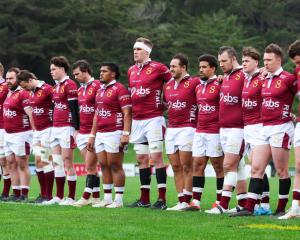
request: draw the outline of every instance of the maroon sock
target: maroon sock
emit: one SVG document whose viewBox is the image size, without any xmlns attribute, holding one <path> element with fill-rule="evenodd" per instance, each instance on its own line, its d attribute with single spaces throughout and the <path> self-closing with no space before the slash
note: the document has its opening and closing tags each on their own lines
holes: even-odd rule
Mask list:
<svg viewBox="0 0 300 240">
<path fill-rule="evenodd" d="M 179 197 L 178 195 L 178 200 L 181 204 L 184 200 L 184 195 L 180 195 Z"/>
<path fill-rule="evenodd" d="M 278 199 L 278 203 L 277 207 L 276 212 L 285 212 L 285 208 L 288 202 L 288 198 L 280 198 L 282 199 Z"/>
<path fill-rule="evenodd" d="M 201 200 L 202 192 L 199 192 L 193 191 L 193 199 L 200 201 Z"/>
<path fill-rule="evenodd" d="M 263 196 L 261 200 L 261 203 L 269 203 L 269 196 Z"/>
<path fill-rule="evenodd" d="M 242 198 L 244 199 L 239 199 L 238 201 L 238 205 L 242 207 L 245 207 L 247 200 L 246 198 Z"/>
<path fill-rule="evenodd" d="M 7 176 L 3 176 L 4 185 L 3 187 L 2 196 L 7 197 L 9 196 L 9 193 L 11 185 L 11 180 L 10 176 L 9 179 Z"/>
<path fill-rule="evenodd" d="M 21 191 L 21 195 L 26 196 L 24 197 L 28 197 L 29 188 L 22 188 Z"/>
<path fill-rule="evenodd" d="M 97 191 L 93 190 L 92 195 L 93 198 L 100 198 L 100 192 L 98 189 Z"/>
<path fill-rule="evenodd" d="M 295 190 L 293 192 L 293 200 L 298 200 L 299 202 L 300 198 L 300 192 Z"/>
<path fill-rule="evenodd" d="M 21 194 L 21 189 L 14 189 L 13 187 L 13 193 L 15 197 L 19 197 Z"/>
<path fill-rule="evenodd" d="M 69 193 L 68 196 L 70 198 L 75 199 L 76 185 L 77 181 L 75 180 L 76 181 L 71 180 L 73 181 L 68 180 Z"/>
<path fill-rule="evenodd" d="M 192 195 L 184 194 L 184 202 L 188 203 L 189 204 L 192 198 Z"/>
<path fill-rule="evenodd" d="M 66 177 L 55 177 L 56 183 L 56 187 L 57 191 L 56 196 L 60 198 L 61 199 L 65 198 L 64 197 L 64 188 Z"/>
<path fill-rule="evenodd" d="M 141 188 L 141 196 L 140 200 L 144 203 L 146 204 L 150 203 L 150 189 L 148 188 Z"/>
<path fill-rule="evenodd" d="M 223 191 L 221 198 L 220 205 L 222 208 L 227 209 L 228 209 L 229 203 L 231 199 L 231 192 L 229 191 Z"/>
<path fill-rule="evenodd" d="M 246 203 L 244 207 L 249 211 L 252 212 L 254 212 L 254 208 L 257 203 L 257 199 L 249 198 L 246 200 Z"/>
<path fill-rule="evenodd" d="M 166 187 L 162 187 L 158 188 L 159 195 L 158 198 L 164 200 L 162 201 L 166 201 Z"/>
<path fill-rule="evenodd" d="M 37 177 L 38 177 L 38 181 L 40 186 L 40 194 L 42 197 L 46 197 L 46 180 L 44 171 L 36 171 Z"/>
<path fill-rule="evenodd" d="M 50 171 L 50 172 L 45 173 L 46 187 L 46 198 L 49 200 L 53 199 L 52 198 L 53 187 L 55 176 L 54 171 Z"/>
</svg>

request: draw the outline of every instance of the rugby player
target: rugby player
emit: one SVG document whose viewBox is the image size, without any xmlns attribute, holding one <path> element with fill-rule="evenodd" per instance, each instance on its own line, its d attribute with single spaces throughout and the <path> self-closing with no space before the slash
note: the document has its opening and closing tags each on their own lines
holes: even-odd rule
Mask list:
<svg viewBox="0 0 300 240">
<path fill-rule="evenodd" d="M 111 194 L 109 195 L 104 195 L 104 200 L 98 204 L 92 205 L 94 207 L 118 208 L 123 207 L 123 196 L 125 185 L 125 175 L 122 164 L 124 155 L 128 145 L 132 119 L 131 112 L 132 105 L 131 102 L 130 94 L 126 87 L 117 81 L 120 76 L 119 68 L 116 64 L 108 62 L 106 63 L 102 63 L 100 69 L 100 80 L 102 84 L 96 95 L 96 112 L 94 117 L 93 124 L 87 148 L 90 151 L 95 151 L 100 162 L 104 181 L 108 174 L 112 177 L 115 193 L 115 198 L 113 202 Z"/>
<path fill-rule="evenodd" d="M 292 205 L 288 212 L 283 216 L 279 217 L 279 219 L 288 219 L 300 217 L 300 162 L 300 125 L 299 120 L 300 122 L 300 117 L 298 117 L 297 122 L 297 124 L 295 130 L 294 142 L 295 162 L 295 171 L 296 169 L 294 181 L 293 196 Z M 288 50 L 288 54 L 293 63 L 296 65 L 294 73 L 296 78 L 297 78 L 298 88 L 298 93 L 299 95 L 300 85 L 300 40 L 298 39 L 290 45 Z M 298 112 L 299 114 L 300 112 L 300 107 L 299 105 Z"/>
<path fill-rule="evenodd" d="M 50 160 L 51 151 L 50 146 L 50 140 L 52 124 L 52 114 L 53 110 L 52 99 L 52 86 L 48 84 L 43 81 L 38 80 L 34 74 L 26 70 L 22 70 L 17 76 L 17 81 L 19 85 L 24 89 L 30 91 L 29 104 L 32 109 L 32 115 L 35 127 L 35 131 L 33 131 L 33 139 L 32 143 L 33 147 L 33 153 L 35 156 L 36 172 L 38 179 L 40 187 L 40 194 L 37 198 L 35 202 L 40 203 L 52 199 L 52 194 L 54 179 L 54 170 L 52 160 Z"/>
<path fill-rule="evenodd" d="M 192 196 L 193 164 L 192 151 L 193 139 L 197 122 L 197 109 L 195 88 L 199 82 L 199 78 L 192 78 L 188 73 L 188 58 L 180 53 L 174 56 L 170 64 L 170 71 L 173 78 L 163 87 L 164 101 L 168 109 L 168 126 L 166 132 L 165 140 L 166 152 L 171 163 L 174 174 L 175 185 L 178 195 L 178 203 L 173 207 L 166 209 L 171 210 L 179 211 L 187 209 L 191 200 Z"/>
<path fill-rule="evenodd" d="M 223 165 L 223 153 L 220 138 L 219 129 L 220 131 L 219 120 L 219 96 L 221 84 L 217 79 L 216 72 L 218 65 L 217 59 L 213 56 L 208 54 L 205 54 L 200 56 L 198 60 L 199 64 L 199 74 L 201 79 L 200 84 L 195 88 L 198 110 L 198 114 L 197 127 L 193 142 L 193 155 L 194 159 L 193 166 L 193 200 L 190 204 L 189 208 L 192 210 L 200 210 L 200 203 L 205 184 L 205 169 L 209 158 L 216 173 L 216 184 L 217 188 L 216 193 L 217 196 L 215 204 L 220 204 L 224 178 Z"/>
<path fill-rule="evenodd" d="M 244 81 L 244 74 L 237 60 L 237 54 L 234 48 L 224 46 L 219 49 L 218 58 L 220 66 L 225 75 L 225 77 L 222 83 L 220 93 L 219 120 L 220 128 L 220 134 L 222 149 L 224 153 L 224 158 L 223 167 L 225 176 L 221 200 L 220 199 L 220 204 L 205 212 L 212 214 L 221 214 L 230 211 L 237 211 L 242 207 L 243 207 L 246 201 L 246 176 L 244 166 L 244 159 L 242 158 L 244 150 L 243 129 L 242 102 L 242 92 Z M 238 205 L 235 209 L 228 210 L 228 208 L 234 186 L 237 187 L 237 193 Z"/>
<path fill-rule="evenodd" d="M 131 92 L 133 117 L 132 130 L 130 137 L 130 142 L 134 144 L 134 148 L 139 166 L 140 179 L 141 185 L 141 195 L 139 199 L 130 205 L 130 207 L 150 207 L 150 193 L 151 171 L 149 163 L 149 156 L 153 161 L 155 166 L 158 191 L 159 192 L 158 199 L 152 206 L 153 209 L 166 209 L 166 184 L 167 176 L 162 154 L 163 150 L 163 143 L 165 124 L 165 120 L 163 116 L 163 106 L 161 96 L 164 83 L 170 80 L 172 76 L 166 66 L 150 59 L 150 54 L 152 50 L 153 46 L 152 42 L 148 39 L 142 37 L 137 39 L 133 47 L 133 53 L 135 64 L 129 68 L 128 73 L 129 88 Z"/>
<path fill-rule="evenodd" d="M 52 78 L 56 81 L 56 85 L 53 88 L 53 100 L 54 105 L 53 116 L 53 127 L 51 133 L 51 141 L 52 155 L 54 166 L 56 185 L 57 192 L 55 197 L 54 197 L 49 201 L 43 203 L 47 205 L 55 204 L 64 205 L 71 205 L 75 202 L 76 182 L 77 178 L 73 163 L 73 151 L 76 145 L 75 144 L 74 139 L 79 129 L 79 114 L 77 92 L 77 86 L 75 82 L 69 78 L 67 74 L 70 65 L 67 59 L 63 56 L 52 57 L 50 61 L 50 70 Z M 66 168 L 69 191 L 68 197 L 64 198 L 64 187 L 66 178 L 65 171 Z"/>
<path fill-rule="evenodd" d="M 98 204 L 100 201 L 99 195 L 100 189 L 100 179 L 98 175 L 97 168 L 97 157 L 94 151 L 87 151 L 87 145 L 92 126 L 95 113 L 95 102 L 96 94 L 100 86 L 100 82 L 96 80 L 91 76 L 92 72 L 90 65 L 86 60 L 79 60 L 73 64 L 72 68 L 74 77 L 81 85 L 78 91 L 78 100 L 80 116 L 80 127 L 79 132 L 75 140 L 78 148 L 85 162 L 87 174 L 86 181 L 86 185 L 81 199 L 74 203 L 73 206 L 81 207 L 81 206 Z M 91 195 L 92 199 L 90 200 Z"/>
<path fill-rule="evenodd" d="M 289 176 L 288 168 L 289 154 L 294 134 L 294 126 L 292 120 L 291 111 L 294 97 L 297 91 L 297 82 L 294 75 L 287 72 L 282 69 L 283 53 L 282 49 L 277 45 L 272 43 L 265 48 L 264 55 L 264 65 L 269 74 L 266 77 L 262 89 L 262 95 L 263 101 L 261 110 L 261 114 L 263 126 L 258 139 L 257 144 L 253 150 L 253 160 L 251 172 L 251 177 L 249 185 L 249 193 L 245 208 L 241 211 L 231 215 L 234 216 L 252 216 L 256 202 L 263 189 L 263 176 L 271 155 L 274 162 L 277 173 L 279 177 L 279 196 L 277 208 L 273 215 L 280 217 L 285 214 L 285 208 L 288 201 L 288 196 L 291 184 L 291 180 Z"/>
<path fill-rule="evenodd" d="M 3 118 L 5 133 L 4 137 L 5 147 L 4 145 L 6 159 L 7 159 L 12 184 L 13 194 L 9 200 L 27 202 L 30 182 L 30 172 L 28 162 L 31 149 L 32 135 L 32 129 L 35 130 L 32 117 L 32 111 L 29 100 L 29 92 L 18 86 L 17 75 L 20 70 L 17 68 L 10 68 L 6 74 L 6 82 L 9 89 L 9 92 L 3 104 Z"/>
</svg>

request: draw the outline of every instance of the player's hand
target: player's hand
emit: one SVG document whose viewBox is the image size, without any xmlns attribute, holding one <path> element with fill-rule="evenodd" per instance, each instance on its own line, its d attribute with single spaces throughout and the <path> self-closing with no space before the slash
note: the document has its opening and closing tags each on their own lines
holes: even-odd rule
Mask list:
<svg viewBox="0 0 300 240">
<path fill-rule="evenodd" d="M 296 123 L 297 121 L 297 116 L 295 114 L 291 113 L 290 114 L 291 118 L 292 116 L 292 121 Z"/>
<path fill-rule="evenodd" d="M 223 75 L 218 75 L 217 77 L 217 81 L 220 83 L 222 83 L 225 78 L 225 76 Z"/>
<path fill-rule="evenodd" d="M 122 148 L 129 143 L 129 136 L 127 135 L 122 135 L 121 138 L 120 145 Z"/>
<path fill-rule="evenodd" d="M 75 130 L 74 135 L 73 135 L 75 143 L 77 144 L 77 140 L 78 132 L 79 131 Z"/>
<path fill-rule="evenodd" d="M 95 151 L 95 147 L 94 146 L 95 142 L 95 138 L 93 137 L 89 137 L 86 148 L 87 148 L 88 151 L 93 152 Z"/>
<path fill-rule="evenodd" d="M 259 69 L 260 75 L 265 78 L 266 76 L 267 78 L 268 72 L 265 67 L 263 67 Z"/>
</svg>

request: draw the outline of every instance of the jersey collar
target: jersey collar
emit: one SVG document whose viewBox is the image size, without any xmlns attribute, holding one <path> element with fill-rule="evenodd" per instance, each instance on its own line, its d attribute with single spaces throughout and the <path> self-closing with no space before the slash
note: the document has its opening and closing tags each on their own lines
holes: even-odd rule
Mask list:
<svg viewBox="0 0 300 240">
<path fill-rule="evenodd" d="M 69 80 L 69 76 L 68 75 L 66 76 L 61 80 L 60 81 L 56 80 L 54 81 L 58 84 L 60 84 L 64 83 L 68 78 Z"/>
<path fill-rule="evenodd" d="M 207 80 L 205 81 L 200 79 L 200 83 L 205 85 L 212 82 L 217 79 L 217 76 L 215 75 L 213 76 Z"/>
<path fill-rule="evenodd" d="M 110 86 L 114 85 L 117 81 L 115 79 L 113 80 L 106 85 L 104 84 L 101 85 L 101 89 L 105 90 L 106 89 Z"/>
</svg>

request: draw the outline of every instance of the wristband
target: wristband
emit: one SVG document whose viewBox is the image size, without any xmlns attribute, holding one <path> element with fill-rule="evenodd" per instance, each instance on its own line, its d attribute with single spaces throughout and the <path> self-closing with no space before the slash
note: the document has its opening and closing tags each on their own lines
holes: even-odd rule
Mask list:
<svg viewBox="0 0 300 240">
<path fill-rule="evenodd" d="M 122 135 L 127 136 L 131 135 L 130 134 L 130 132 L 128 131 L 122 131 Z"/>
<path fill-rule="evenodd" d="M 97 137 L 93 134 L 89 134 L 89 138 L 94 138 Z"/>
</svg>

